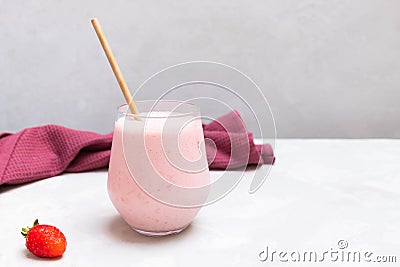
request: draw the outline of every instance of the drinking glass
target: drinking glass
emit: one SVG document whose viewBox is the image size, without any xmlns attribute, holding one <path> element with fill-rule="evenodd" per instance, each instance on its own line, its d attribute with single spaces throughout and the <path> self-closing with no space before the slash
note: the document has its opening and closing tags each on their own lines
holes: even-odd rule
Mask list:
<svg viewBox="0 0 400 267">
<path fill-rule="evenodd" d="M 109 196 L 116 209 L 124 220 L 136 231 L 142 234 L 154 236 L 161 236 L 180 232 L 192 222 L 207 197 L 210 180 L 199 108 L 194 105 L 185 102 L 164 100 L 158 101 L 137 101 L 136 104 L 140 113 L 132 114 L 129 110 L 128 105 L 123 105 L 118 108 L 113 137 L 107 185 Z"/>
</svg>

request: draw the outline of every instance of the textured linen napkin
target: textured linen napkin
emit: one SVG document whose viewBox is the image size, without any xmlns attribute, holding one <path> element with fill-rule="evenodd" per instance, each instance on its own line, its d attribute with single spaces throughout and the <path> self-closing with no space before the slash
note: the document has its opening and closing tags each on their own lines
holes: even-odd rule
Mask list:
<svg viewBox="0 0 400 267">
<path fill-rule="evenodd" d="M 112 139 L 112 133 L 104 135 L 92 132 L 75 130 L 55 125 L 46 125 L 25 129 L 15 134 L 7 133 L 0 134 L 0 184 L 20 184 L 55 176 L 65 172 L 79 172 L 91 170 L 108 166 Z M 255 164 L 273 164 L 275 158 L 270 144 L 254 145 L 252 134 L 247 132 L 242 119 L 235 110 L 210 123 L 203 126 L 207 157 L 210 169 L 230 169 Z"/>
</svg>

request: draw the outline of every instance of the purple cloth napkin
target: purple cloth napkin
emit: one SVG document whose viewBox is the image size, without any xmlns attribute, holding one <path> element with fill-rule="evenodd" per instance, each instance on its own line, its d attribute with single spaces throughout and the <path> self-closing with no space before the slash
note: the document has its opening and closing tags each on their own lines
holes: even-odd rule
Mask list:
<svg viewBox="0 0 400 267">
<path fill-rule="evenodd" d="M 75 130 L 55 125 L 46 125 L 25 129 L 15 134 L 5 133 L 0 134 L 0 184 L 20 184 L 55 176 L 65 172 L 79 172 L 91 170 L 108 166 L 112 139 L 112 133 L 104 135 L 92 132 Z M 267 144 L 261 145 L 254 145 L 252 134 L 247 132 L 243 121 L 237 112 L 233 111 L 208 124 L 203 126 L 208 161 L 210 169 L 231 169 L 253 164 L 273 164 L 275 158 L 271 146 Z"/>
</svg>

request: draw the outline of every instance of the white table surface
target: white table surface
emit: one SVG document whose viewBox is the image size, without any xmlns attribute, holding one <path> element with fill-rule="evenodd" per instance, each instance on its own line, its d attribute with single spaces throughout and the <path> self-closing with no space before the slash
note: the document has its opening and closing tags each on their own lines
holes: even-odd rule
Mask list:
<svg viewBox="0 0 400 267">
<path fill-rule="evenodd" d="M 277 159 L 267 180 L 258 192 L 252 195 L 247 193 L 250 182 L 249 176 L 253 170 L 248 171 L 239 185 L 224 199 L 203 209 L 190 227 L 179 235 L 160 238 L 145 237 L 133 232 L 119 216 L 109 200 L 106 189 L 107 170 L 73 174 L 67 174 L 25 185 L 0 187 L 0 266 L 198 266 L 270 266 L 271 262 L 261 262 L 258 258 L 259 253 L 268 246 L 270 250 L 283 251 L 316 251 L 322 254 L 324 250 L 337 249 L 338 240 L 347 240 L 349 251 L 370 251 L 377 255 L 397 255 L 397 263 L 386 263 L 385 266 L 398 266 L 400 259 L 400 140 L 276 140 Z M 19 232 L 22 226 L 30 225 L 36 217 L 42 222 L 58 226 L 66 235 L 68 242 L 67 250 L 63 257 L 57 260 L 45 260 L 34 257 L 25 249 L 24 240 Z M 327 260 L 315 266 L 382 266 L 376 263 L 335 263 Z M 289 263 L 274 261 L 274 266 L 309 266 L 310 264 L 294 264 L 289 259 Z"/>
</svg>

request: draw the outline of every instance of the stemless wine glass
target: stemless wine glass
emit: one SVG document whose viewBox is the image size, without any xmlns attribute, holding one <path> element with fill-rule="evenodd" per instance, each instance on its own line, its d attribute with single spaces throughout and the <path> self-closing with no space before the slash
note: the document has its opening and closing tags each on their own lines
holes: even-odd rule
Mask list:
<svg viewBox="0 0 400 267">
<path fill-rule="evenodd" d="M 140 114 L 132 114 L 127 105 L 120 106 L 115 124 L 107 184 L 109 196 L 113 204 L 122 217 L 133 229 L 142 234 L 161 236 L 180 232 L 191 223 L 209 194 L 207 190 L 195 190 L 208 187 L 210 180 L 199 108 L 194 105 L 178 101 L 160 100 L 162 101 L 136 101 Z"/>
</svg>

